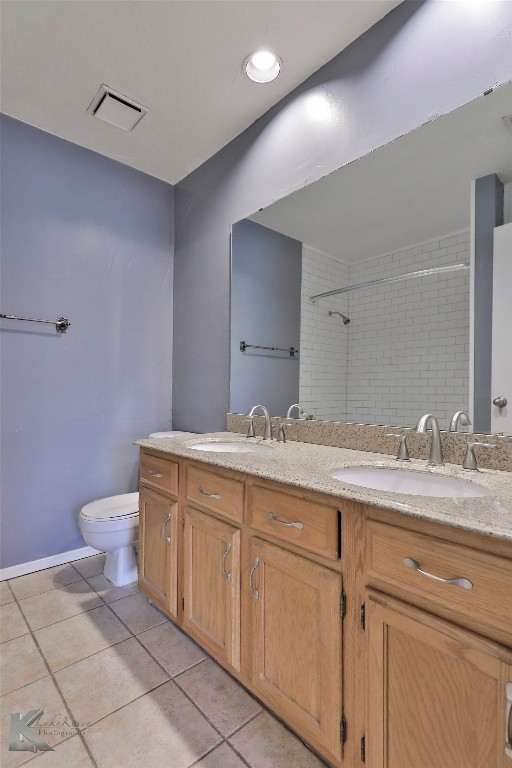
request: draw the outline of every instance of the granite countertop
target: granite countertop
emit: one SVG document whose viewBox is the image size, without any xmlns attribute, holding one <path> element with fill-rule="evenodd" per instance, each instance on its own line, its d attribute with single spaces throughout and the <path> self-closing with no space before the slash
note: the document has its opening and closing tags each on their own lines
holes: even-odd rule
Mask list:
<svg viewBox="0 0 512 768">
<path fill-rule="evenodd" d="M 136 442 L 138 446 L 189 459 L 326 494 L 399 512 L 407 515 L 445 524 L 512 542 L 512 472 L 482 469 L 478 472 L 469 472 L 452 463 L 438 468 L 427 468 L 424 460 L 413 459 L 405 465 L 399 465 L 394 458 L 388 455 L 300 442 L 268 443 L 270 450 L 257 453 L 223 453 L 192 450 L 189 446 L 210 440 L 246 442 L 246 438 L 230 431 L 202 435 L 155 439 L 143 439 Z M 419 470 L 475 483 L 491 492 L 489 497 L 463 498 L 428 497 L 364 488 L 331 478 L 330 473 L 337 469 L 362 466 L 392 468 L 398 471 Z M 253 438 L 250 442 L 261 443 L 262 438 Z"/>
</svg>

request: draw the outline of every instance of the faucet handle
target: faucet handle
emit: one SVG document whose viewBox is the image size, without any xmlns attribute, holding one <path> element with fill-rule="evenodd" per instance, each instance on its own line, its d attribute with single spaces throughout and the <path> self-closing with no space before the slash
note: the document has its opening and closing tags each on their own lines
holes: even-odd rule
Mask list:
<svg viewBox="0 0 512 768">
<path fill-rule="evenodd" d="M 255 434 L 254 423 L 254 417 L 250 417 L 247 419 L 248 427 L 246 437 L 248 438 L 252 438 L 256 436 Z"/>
<path fill-rule="evenodd" d="M 276 423 L 277 436 L 276 440 L 280 443 L 286 443 L 285 425 L 282 423 L 278 423 L 277 425 Z"/>
<path fill-rule="evenodd" d="M 466 452 L 463 461 L 462 465 L 463 469 L 475 471 L 479 471 L 476 458 L 474 452 L 474 446 L 480 446 L 489 448 L 493 448 L 497 447 L 496 444 L 485 443 L 481 442 L 469 442 L 467 446 Z"/>
<path fill-rule="evenodd" d="M 397 461 L 410 461 L 407 445 L 407 433 L 401 434 L 390 433 L 385 435 L 388 437 L 396 437 L 400 438 L 399 446 L 396 458 Z"/>
</svg>

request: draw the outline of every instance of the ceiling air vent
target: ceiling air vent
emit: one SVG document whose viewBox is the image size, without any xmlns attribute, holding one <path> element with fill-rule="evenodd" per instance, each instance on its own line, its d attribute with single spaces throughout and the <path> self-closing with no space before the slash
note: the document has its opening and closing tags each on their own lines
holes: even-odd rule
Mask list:
<svg viewBox="0 0 512 768">
<path fill-rule="evenodd" d="M 92 116 L 128 132 L 129 133 L 148 111 L 148 109 L 105 85 L 102 85 L 87 110 Z"/>
</svg>

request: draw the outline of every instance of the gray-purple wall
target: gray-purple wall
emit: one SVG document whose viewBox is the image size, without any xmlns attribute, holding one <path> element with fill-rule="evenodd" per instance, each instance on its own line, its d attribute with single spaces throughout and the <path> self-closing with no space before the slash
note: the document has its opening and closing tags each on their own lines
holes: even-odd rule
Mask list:
<svg viewBox="0 0 512 768">
<path fill-rule="evenodd" d="M 131 443 L 152 431 L 171 427 L 172 291 L 173 251 L 173 187 L 135 170 L 2 115 L 1 120 L 1 313 L 52 319 L 64 314 L 72 323 L 66 335 L 58 335 L 52 326 L 0 320 L 2 377 L 1 422 L 2 457 L 1 564 L 2 568 L 84 547 L 77 524 L 78 511 L 86 502 L 109 495 L 137 490 L 138 449 Z"/>
<path fill-rule="evenodd" d="M 512 2 L 486 2 L 405 1 L 206 163 L 177 185 L 175 192 L 175 242 L 173 400 L 174 428 L 204 431 L 223 429 L 229 403 L 230 225 L 257 210 L 436 117 L 466 103 L 494 85 L 512 79 Z"/>
<path fill-rule="evenodd" d="M 286 352 L 250 348 L 243 352 L 239 349 L 241 341 L 260 346 L 274 346 L 284 349 L 300 347 L 301 307 L 302 242 L 248 220 L 235 223 L 232 230 L 231 309 L 231 374 L 230 411 L 247 413 L 254 404 L 264 403 L 274 415 L 286 416 L 289 406 L 299 400 L 299 384 L 300 352 L 292 357 Z"/>
</svg>

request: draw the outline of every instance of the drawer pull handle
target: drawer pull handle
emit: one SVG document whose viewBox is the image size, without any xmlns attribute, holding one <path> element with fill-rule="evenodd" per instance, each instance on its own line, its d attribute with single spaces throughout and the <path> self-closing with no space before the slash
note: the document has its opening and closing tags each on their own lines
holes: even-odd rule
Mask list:
<svg viewBox="0 0 512 768">
<path fill-rule="evenodd" d="M 146 472 L 151 476 L 157 478 L 162 478 L 163 476 L 163 474 L 161 473 L 157 473 L 150 469 L 147 469 Z"/>
<path fill-rule="evenodd" d="M 512 682 L 508 682 L 506 685 L 506 700 L 505 733 L 505 755 L 512 759 L 512 750 L 511 727 L 512 699 Z"/>
<path fill-rule="evenodd" d="M 171 515 L 172 514 L 168 513 L 162 525 L 162 537 L 167 541 L 165 542 L 170 543 L 171 539 L 171 537 L 167 535 L 166 534 L 166 527 L 169 521 L 170 521 Z"/>
<path fill-rule="evenodd" d="M 226 558 L 229 553 L 231 549 L 231 543 L 228 542 L 224 551 L 222 559 L 222 566 L 224 575 L 227 581 L 230 582 L 232 577 L 231 572 L 226 571 L 226 568 L 225 564 Z"/>
<path fill-rule="evenodd" d="M 217 493 L 210 493 L 205 490 L 202 486 L 199 486 L 198 489 L 199 493 L 203 495 L 207 496 L 216 500 L 221 500 L 223 496 Z"/>
<path fill-rule="evenodd" d="M 471 581 L 465 578 L 460 578 L 460 577 L 448 579 L 437 576 L 421 569 L 418 562 L 412 558 L 406 557 L 403 562 L 406 566 L 427 577 L 436 581 L 446 584 L 454 585 L 468 590 L 473 588 L 473 585 Z"/>
<path fill-rule="evenodd" d="M 255 599 L 259 599 L 259 590 L 253 586 L 253 575 L 259 564 L 259 557 L 256 557 L 253 563 L 250 573 L 249 579 L 249 583 L 250 589 Z"/>
<path fill-rule="evenodd" d="M 289 527 L 291 527 L 302 530 L 304 528 L 304 524 L 300 522 L 287 522 L 279 519 L 274 512 L 269 512 L 268 517 L 271 521 Z"/>
</svg>

